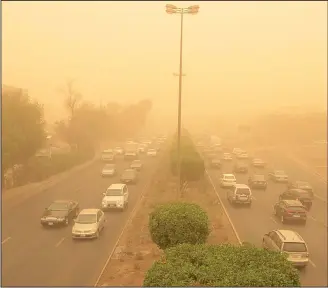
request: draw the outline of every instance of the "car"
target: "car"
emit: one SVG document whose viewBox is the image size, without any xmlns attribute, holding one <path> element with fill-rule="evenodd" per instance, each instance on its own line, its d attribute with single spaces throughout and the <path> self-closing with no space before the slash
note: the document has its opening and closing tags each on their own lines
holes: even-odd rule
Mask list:
<svg viewBox="0 0 328 288">
<path fill-rule="evenodd" d="M 251 206 L 252 202 L 252 194 L 251 190 L 248 185 L 242 184 L 236 184 L 228 188 L 227 194 L 227 198 L 230 204 L 241 204 Z"/>
<path fill-rule="evenodd" d="M 147 156 L 156 157 L 157 155 L 157 153 L 156 149 L 151 148 L 151 150 L 150 148 L 147 152 Z"/>
<path fill-rule="evenodd" d="M 106 220 L 103 211 L 100 209 L 83 209 L 78 215 L 72 228 L 72 240 L 79 239 L 88 239 L 99 238 L 100 232 L 104 229 Z"/>
<path fill-rule="evenodd" d="M 222 159 L 227 161 L 231 161 L 232 160 L 232 156 L 231 153 L 226 152 L 224 153 L 223 154 L 223 158 Z"/>
<path fill-rule="evenodd" d="M 309 252 L 308 247 L 306 243 L 302 237 L 296 232 L 291 230 L 274 230 L 264 235 L 262 242 L 262 248 L 272 251 L 276 251 L 282 253 L 287 253 L 287 259 L 293 266 L 302 268 L 307 266 L 309 262 Z"/>
<path fill-rule="evenodd" d="M 122 183 L 125 183 L 136 184 L 138 180 L 138 175 L 137 170 L 129 168 L 131 169 L 125 169 L 122 174 L 120 179 Z"/>
<path fill-rule="evenodd" d="M 41 218 L 41 224 L 43 227 L 66 226 L 70 224 L 74 218 L 78 215 L 79 211 L 79 206 L 78 202 L 69 200 L 59 200 L 52 202 L 45 210 Z"/>
<path fill-rule="evenodd" d="M 118 155 L 123 155 L 124 153 L 124 149 L 120 147 L 115 147 L 114 150 L 115 154 Z"/>
<path fill-rule="evenodd" d="M 116 173 L 116 165 L 112 163 L 111 164 L 107 164 L 103 167 L 102 172 L 102 177 L 110 177 L 115 175 Z"/>
<path fill-rule="evenodd" d="M 115 154 L 113 150 L 111 149 L 107 149 L 102 152 L 101 158 L 103 162 L 111 162 L 115 161 Z"/>
<path fill-rule="evenodd" d="M 243 152 L 244 151 L 240 148 L 234 148 L 232 152 L 234 155 L 237 155 Z"/>
<path fill-rule="evenodd" d="M 137 169 L 135 170 L 139 171 L 141 170 L 143 165 L 142 164 L 141 160 L 136 160 L 132 161 L 132 162 L 130 166 L 131 169 Z"/>
<path fill-rule="evenodd" d="M 287 183 L 289 178 L 288 179 L 288 175 L 284 172 L 286 171 L 280 170 L 275 170 L 271 172 L 270 171 L 268 175 L 270 179 L 274 181 L 274 182 L 283 183 Z"/>
<path fill-rule="evenodd" d="M 274 214 L 275 216 L 280 218 L 281 223 L 285 224 L 287 221 L 294 222 L 299 222 L 305 225 L 307 220 L 307 212 L 305 208 L 299 200 L 280 200 L 279 202 L 274 205 Z"/>
<path fill-rule="evenodd" d="M 258 158 L 254 158 L 252 161 L 252 166 L 255 167 L 259 168 L 263 168 L 265 167 L 265 163 L 262 159 Z"/>
<path fill-rule="evenodd" d="M 227 187 L 228 187 L 232 186 L 236 184 L 236 179 L 234 175 L 232 174 L 222 174 L 220 178 L 220 185 L 222 188 Z"/>
<path fill-rule="evenodd" d="M 247 173 L 248 171 L 248 166 L 245 162 L 237 161 L 239 162 L 235 163 L 233 170 L 234 172 L 239 173 Z"/>
<path fill-rule="evenodd" d="M 259 174 L 255 174 L 251 176 L 250 176 L 248 180 L 248 185 L 253 189 L 262 189 L 266 190 L 267 186 L 267 182 L 265 178 L 265 175 Z"/>
<path fill-rule="evenodd" d="M 248 153 L 246 151 L 242 151 L 236 155 L 237 159 L 248 159 L 249 157 Z"/>
<path fill-rule="evenodd" d="M 288 189 L 288 190 L 279 195 L 279 200 L 299 200 L 307 210 L 311 210 L 310 209 L 312 206 L 312 196 L 308 191 L 300 189 Z"/>
<path fill-rule="evenodd" d="M 112 209 L 118 209 L 122 211 L 124 211 L 128 206 L 129 196 L 129 192 L 128 188 L 126 184 L 120 184 L 122 183 L 118 184 L 111 184 L 103 194 L 103 198 L 101 204 L 102 210 L 105 211 Z"/>
<path fill-rule="evenodd" d="M 139 144 L 138 151 L 138 152 L 142 154 L 146 152 L 146 149 L 147 145 L 145 144 Z"/>
<path fill-rule="evenodd" d="M 220 169 L 221 167 L 221 162 L 219 158 L 215 158 L 211 160 L 210 163 L 211 167 L 215 169 Z"/>
<path fill-rule="evenodd" d="M 312 199 L 314 198 L 314 194 L 312 186 L 307 182 L 303 181 L 294 181 L 296 182 L 292 182 L 288 183 L 288 188 L 291 189 L 300 189 L 304 190 L 308 192 Z"/>
</svg>

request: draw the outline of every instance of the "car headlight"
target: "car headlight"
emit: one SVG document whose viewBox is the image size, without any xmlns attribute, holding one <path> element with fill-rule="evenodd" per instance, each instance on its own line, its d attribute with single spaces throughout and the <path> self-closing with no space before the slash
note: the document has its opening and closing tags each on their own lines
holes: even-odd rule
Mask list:
<svg viewBox="0 0 328 288">
<path fill-rule="evenodd" d="M 117 204 L 117 206 L 123 206 L 123 202 L 122 201 L 118 201 Z"/>
</svg>

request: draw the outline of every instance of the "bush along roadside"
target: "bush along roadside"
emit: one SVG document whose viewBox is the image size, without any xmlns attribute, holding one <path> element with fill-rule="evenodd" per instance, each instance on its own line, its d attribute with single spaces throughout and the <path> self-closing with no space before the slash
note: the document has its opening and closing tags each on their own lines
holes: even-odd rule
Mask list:
<svg viewBox="0 0 328 288">
<path fill-rule="evenodd" d="M 19 186 L 27 184 L 33 182 L 39 182 L 44 180 L 54 175 L 68 170 L 87 161 L 92 159 L 95 155 L 94 151 L 90 149 L 90 150 L 77 151 L 73 151 L 69 153 L 54 155 L 50 158 L 44 157 L 34 157 L 30 158 L 28 162 L 15 174 L 15 178 L 14 180 L 15 186 Z"/>
<path fill-rule="evenodd" d="M 181 166 L 181 182 L 187 181 L 189 182 L 194 181 L 198 181 L 204 177 L 205 168 L 204 161 L 197 151 L 191 138 L 189 134 L 185 129 L 183 131 L 180 144 Z M 177 148 L 177 135 L 176 135 L 172 144 L 170 153 L 171 163 L 171 171 L 173 175 L 177 175 L 177 155 L 178 157 Z"/>
<path fill-rule="evenodd" d="M 191 286 L 242 287 L 299 287 L 300 283 L 298 271 L 288 262 L 286 256 L 279 253 L 257 248 L 251 245 L 243 246 L 235 246 L 227 244 L 222 245 L 190 244 L 180 244 L 180 245 L 166 249 L 164 255 L 160 260 L 156 261 L 148 271 L 144 280 L 144 286 L 152 287 Z"/>
<path fill-rule="evenodd" d="M 182 243 L 199 244 L 205 243 L 210 232 L 209 225 L 209 220 L 205 211 L 198 205 L 191 203 L 178 203 L 169 203 L 158 206 L 149 216 L 149 229 L 152 240 L 162 249 L 164 249 L 175 246 Z"/>
</svg>

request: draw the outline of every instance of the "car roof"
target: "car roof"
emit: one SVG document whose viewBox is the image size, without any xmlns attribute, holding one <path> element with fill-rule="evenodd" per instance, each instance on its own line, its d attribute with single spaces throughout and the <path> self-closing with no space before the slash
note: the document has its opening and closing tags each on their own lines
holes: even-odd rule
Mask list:
<svg viewBox="0 0 328 288">
<path fill-rule="evenodd" d="M 69 200 L 56 200 L 51 203 L 70 203 L 75 201 Z"/>
<path fill-rule="evenodd" d="M 112 152 L 114 150 L 110 149 L 107 149 L 103 150 L 103 152 Z"/>
<path fill-rule="evenodd" d="M 308 185 L 310 184 L 306 181 L 302 181 L 298 180 L 293 183 L 298 184 L 303 184 Z"/>
<path fill-rule="evenodd" d="M 283 202 L 289 206 L 303 206 L 301 202 L 298 200 L 282 200 Z"/>
<path fill-rule="evenodd" d="M 235 175 L 233 174 L 224 173 L 223 176 L 231 176 L 235 177 Z"/>
<path fill-rule="evenodd" d="M 123 172 L 123 173 L 126 172 L 132 172 L 130 171 L 135 172 L 136 172 L 135 169 L 127 168 L 129 169 L 125 169 Z"/>
<path fill-rule="evenodd" d="M 249 190 L 249 186 L 245 184 L 235 184 L 234 186 L 237 188 L 248 188 Z"/>
<path fill-rule="evenodd" d="M 118 183 L 114 184 L 112 184 L 106 189 L 116 189 L 114 190 L 119 189 L 123 189 L 126 184 Z"/>
<path fill-rule="evenodd" d="M 308 193 L 308 191 L 298 188 L 292 188 L 294 189 L 289 189 L 289 191 L 300 193 Z"/>
<path fill-rule="evenodd" d="M 296 232 L 291 230 L 275 230 L 276 232 L 284 242 L 300 242 L 305 243 L 305 242 L 301 236 Z"/>
<path fill-rule="evenodd" d="M 100 209 L 94 208 L 89 209 L 91 208 L 87 209 L 85 209 L 81 210 L 79 214 L 97 214 Z"/>
<path fill-rule="evenodd" d="M 263 174 L 255 174 L 251 177 L 256 178 L 265 178 L 265 175 Z"/>
</svg>

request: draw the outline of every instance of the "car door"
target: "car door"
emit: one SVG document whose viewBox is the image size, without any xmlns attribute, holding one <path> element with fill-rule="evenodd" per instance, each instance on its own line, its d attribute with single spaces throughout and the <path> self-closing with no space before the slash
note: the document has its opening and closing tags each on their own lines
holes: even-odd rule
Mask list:
<svg viewBox="0 0 328 288">
<path fill-rule="evenodd" d="M 282 243 L 282 242 L 279 237 L 277 233 L 275 231 L 274 234 L 273 233 L 271 240 L 272 238 L 272 250 L 277 251 L 281 252 L 279 251 L 281 251 Z"/>
<path fill-rule="evenodd" d="M 273 236 L 275 233 L 275 231 L 273 231 L 269 232 L 269 233 L 265 235 L 263 240 L 265 248 L 269 249 L 270 250 L 272 249 L 273 245 Z"/>
<path fill-rule="evenodd" d="M 104 225 L 104 214 L 100 209 L 97 214 L 97 216 L 98 226 L 100 230 L 103 229 Z"/>
</svg>

